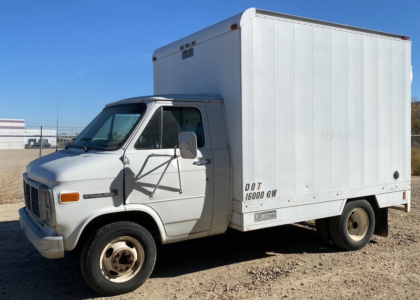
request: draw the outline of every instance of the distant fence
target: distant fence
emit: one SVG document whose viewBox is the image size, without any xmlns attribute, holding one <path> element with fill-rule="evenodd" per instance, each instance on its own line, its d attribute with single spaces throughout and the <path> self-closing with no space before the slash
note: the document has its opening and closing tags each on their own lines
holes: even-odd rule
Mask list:
<svg viewBox="0 0 420 300">
<path fill-rule="evenodd" d="M 27 127 L 18 131 L 14 130 L 6 131 L 4 130 L 0 132 L 0 204 L 9 201 L 23 197 L 22 184 L 22 175 L 25 171 L 27 164 L 35 159 L 52 153 L 62 149 L 78 135 L 84 129 L 79 127 L 73 127 L 59 128 L 47 127 L 38 126 L 40 127 Z"/>
</svg>

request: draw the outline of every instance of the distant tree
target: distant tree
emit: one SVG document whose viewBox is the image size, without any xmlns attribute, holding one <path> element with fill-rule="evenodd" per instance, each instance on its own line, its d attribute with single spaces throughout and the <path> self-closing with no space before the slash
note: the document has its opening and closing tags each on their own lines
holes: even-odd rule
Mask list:
<svg viewBox="0 0 420 300">
<path fill-rule="evenodd" d="M 411 111 L 411 131 L 412 135 L 419 135 L 420 133 L 420 105 L 419 98 L 418 96 L 414 96 L 413 98 L 412 96 Z"/>
</svg>

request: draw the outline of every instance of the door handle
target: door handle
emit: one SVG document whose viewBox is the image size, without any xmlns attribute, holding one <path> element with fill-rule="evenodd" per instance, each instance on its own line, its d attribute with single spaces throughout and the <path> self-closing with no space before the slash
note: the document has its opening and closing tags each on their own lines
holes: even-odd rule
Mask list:
<svg viewBox="0 0 420 300">
<path fill-rule="evenodd" d="M 210 164 L 211 162 L 211 160 L 209 159 L 203 159 L 205 160 L 201 160 L 199 161 L 193 162 L 193 164 L 199 166 L 207 164 Z"/>
</svg>

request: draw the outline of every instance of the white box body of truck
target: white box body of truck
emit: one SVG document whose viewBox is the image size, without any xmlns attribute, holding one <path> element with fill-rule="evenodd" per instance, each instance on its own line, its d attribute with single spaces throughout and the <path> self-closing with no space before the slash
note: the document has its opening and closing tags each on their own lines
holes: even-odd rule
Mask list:
<svg viewBox="0 0 420 300">
<path fill-rule="evenodd" d="M 155 95 L 131 98 L 107 104 L 100 114 L 64 149 L 31 162 L 23 176 L 25 207 L 19 210 L 20 223 L 28 239 L 42 255 L 48 258 L 61 258 L 68 252 L 80 254 L 82 274 L 93 289 L 105 295 L 114 295 L 132 291 L 144 283 L 153 270 L 156 258 L 156 241 L 165 244 L 224 233 L 229 227 L 242 231 L 247 231 L 314 219 L 317 232 L 322 240 L 347 250 L 357 250 L 367 246 L 373 234 L 388 236 L 388 207 L 410 210 L 410 119 L 411 45 L 408 37 L 265 11 L 252 8 L 242 13 L 159 49 L 153 54 Z"/>
<path fill-rule="evenodd" d="M 224 99 L 232 162 L 232 215 L 230 226 L 243 231 L 288 223 L 333 216 L 341 213 L 346 199 L 375 195 L 380 207 L 409 203 L 409 193 L 411 177 L 410 103 L 411 95 L 411 43 L 402 36 L 260 10 L 252 9 L 156 50 L 154 54 L 154 94 L 218 93 Z M 183 58 L 183 52 L 189 52 L 191 56 Z M 239 30 L 230 30 L 235 23 Z"/>
</svg>

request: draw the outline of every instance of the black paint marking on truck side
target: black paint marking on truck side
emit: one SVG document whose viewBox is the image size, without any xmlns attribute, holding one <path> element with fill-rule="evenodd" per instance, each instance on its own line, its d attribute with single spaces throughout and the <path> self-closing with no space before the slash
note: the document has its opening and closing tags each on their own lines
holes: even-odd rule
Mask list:
<svg viewBox="0 0 420 300">
<path fill-rule="evenodd" d="M 276 196 L 277 190 L 271 190 L 273 191 L 268 191 L 267 196 L 267 198 L 271 198 Z"/>
<path fill-rule="evenodd" d="M 252 184 L 247 183 L 245 186 L 245 191 L 247 191 L 251 189 L 252 191 L 255 190 L 256 187 L 259 191 L 262 184 L 261 182 L 257 183 L 250 183 Z"/>
<path fill-rule="evenodd" d="M 250 192 L 245 194 L 245 200 L 254 200 L 263 199 L 266 194 L 266 198 L 272 198 L 276 196 L 277 190 L 271 190 L 266 193 L 264 191 L 260 192 Z"/>
</svg>

